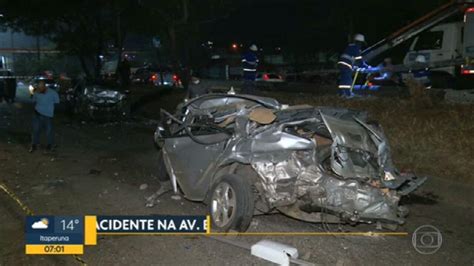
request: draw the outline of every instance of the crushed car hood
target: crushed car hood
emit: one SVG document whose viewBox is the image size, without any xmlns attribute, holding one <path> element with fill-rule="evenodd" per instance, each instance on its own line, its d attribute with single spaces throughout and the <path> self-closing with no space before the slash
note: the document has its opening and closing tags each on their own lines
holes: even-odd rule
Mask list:
<svg viewBox="0 0 474 266">
<path fill-rule="evenodd" d="M 94 104 L 101 105 L 111 105 L 116 104 L 123 100 L 126 96 L 126 95 L 118 91 L 105 88 L 97 86 L 94 86 L 90 87 L 86 87 L 84 91 L 84 96 Z"/>
</svg>

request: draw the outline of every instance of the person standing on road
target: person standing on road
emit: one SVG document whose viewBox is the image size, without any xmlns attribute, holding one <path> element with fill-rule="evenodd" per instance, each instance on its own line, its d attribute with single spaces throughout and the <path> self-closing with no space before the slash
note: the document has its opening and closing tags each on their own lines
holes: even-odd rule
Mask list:
<svg viewBox="0 0 474 266">
<path fill-rule="evenodd" d="M 54 106 L 59 103 L 59 96 L 57 92 L 53 90 L 48 88 L 46 85 L 45 79 L 40 79 L 37 87 L 33 91 L 33 100 L 35 104 L 32 125 L 33 132 L 32 133 L 32 144 L 29 153 L 34 152 L 38 147 L 40 141 L 41 131 L 43 127 L 46 133 L 47 139 L 47 150 L 52 152 L 54 143 L 53 119 L 54 113 Z"/>
<path fill-rule="evenodd" d="M 356 71 L 360 68 L 366 67 L 368 66 L 363 60 L 361 53 L 362 46 L 365 44 L 365 39 L 364 35 L 360 34 L 355 34 L 353 39 L 353 43 L 349 44 L 341 55 L 337 63 L 340 74 L 338 84 L 338 91 L 339 95 L 348 97 L 352 96 L 351 93 L 351 89 L 353 82 L 353 76 L 352 78 L 353 71 Z"/>
<path fill-rule="evenodd" d="M 186 92 L 188 92 L 189 86 L 191 79 L 191 74 L 190 70 L 187 66 L 181 65 L 180 65 L 178 73 L 178 80 L 180 81 L 183 88 Z"/>
<path fill-rule="evenodd" d="M 255 94 L 257 68 L 259 60 L 258 59 L 256 53 L 258 51 L 258 47 L 253 43 L 249 48 L 249 50 L 242 57 L 243 79 L 243 88 L 242 93 L 247 94 Z"/>
<path fill-rule="evenodd" d="M 128 88 L 130 84 L 131 66 L 127 58 L 124 58 L 120 63 L 118 68 L 118 72 L 120 80 L 121 85 L 123 89 L 127 89 Z"/>
<path fill-rule="evenodd" d="M 14 78 L 12 73 L 10 72 L 12 71 L 8 71 L 7 75 L 8 77 L 5 81 L 5 89 L 7 97 L 7 99 L 6 97 L 7 102 L 12 103 L 15 101 L 16 96 L 17 82 L 16 78 Z"/>
</svg>

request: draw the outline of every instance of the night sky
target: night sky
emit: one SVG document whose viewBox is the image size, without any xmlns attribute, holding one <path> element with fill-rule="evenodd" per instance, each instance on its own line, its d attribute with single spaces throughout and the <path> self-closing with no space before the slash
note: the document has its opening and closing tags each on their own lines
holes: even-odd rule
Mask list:
<svg viewBox="0 0 474 266">
<path fill-rule="evenodd" d="M 448 0 L 386 0 L 382 1 L 368 0 L 363 1 L 341 0 L 326 1 L 318 0 L 267 0 L 253 1 L 247 0 L 241 2 L 228 18 L 221 20 L 210 27 L 210 34 L 219 44 L 231 41 L 242 42 L 248 44 L 254 42 L 262 46 L 274 47 L 279 46 L 297 48 L 303 50 L 338 50 L 344 47 L 349 33 L 360 32 L 365 34 L 369 43 L 373 43 L 420 16 L 445 3 Z"/>
</svg>

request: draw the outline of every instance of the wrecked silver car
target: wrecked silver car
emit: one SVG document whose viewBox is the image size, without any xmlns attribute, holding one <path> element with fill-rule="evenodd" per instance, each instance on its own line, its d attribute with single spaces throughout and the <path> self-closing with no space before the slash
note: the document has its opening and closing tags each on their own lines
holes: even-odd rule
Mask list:
<svg viewBox="0 0 474 266">
<path fill-rule="evenodd" d="M 399 205 L 400 198 L 418 188 L 426 179 L 399 172 L 392 163 L 389 146 L 381 128 L 377 123 L 368 121 L 366 113 L 340 108 L 283 105 L 273 99 L 247 95 L 210 94 L 190 100 L 179 106 L 176 115 L 161 110 L 162 119 L 155 133 L 155 141 L 160 149 L 160 162 L 165 168 L 176 193 L 179 188 L 186 198 L 193 201 L 203 201 L 208 204 L 211 217 L 213 230 L 234 230 L 245 231 L 255 213 L 267 213 L 277 210 L 285 215 L 310 222 L 345 223 L 381 223 L 390 226 L 402 224 L 408 210 Z"/>
<path fill-rule="evenodd" d="M 121 93 L 123 92 L 98 85 L 91 85 L 81 89 L 75 104 L 75 113 L 90 119 L 109 120 L 114 120 L 126 117 L 130 114 L 130 104 L 128 98 L 127 92 Z"/>
</svg>

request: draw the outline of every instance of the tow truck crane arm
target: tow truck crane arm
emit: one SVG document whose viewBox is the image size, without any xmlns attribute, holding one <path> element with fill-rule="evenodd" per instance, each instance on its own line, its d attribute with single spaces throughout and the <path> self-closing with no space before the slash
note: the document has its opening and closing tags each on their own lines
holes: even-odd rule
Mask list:
<svg viewBox="0 0 474 266">
<path fill-rule="evenodd" d="M 474 5 L 474 0 L 451 0 L 450 2 L 434 10 L 403 27 L 376 43 L 362 51 L 365 60 L 369 61 L 384 52 L 402 43 L 407 40 L 432 27 L 443 20 L 455 14 L 464 12 L 468 7 Z"/>
</svg>

